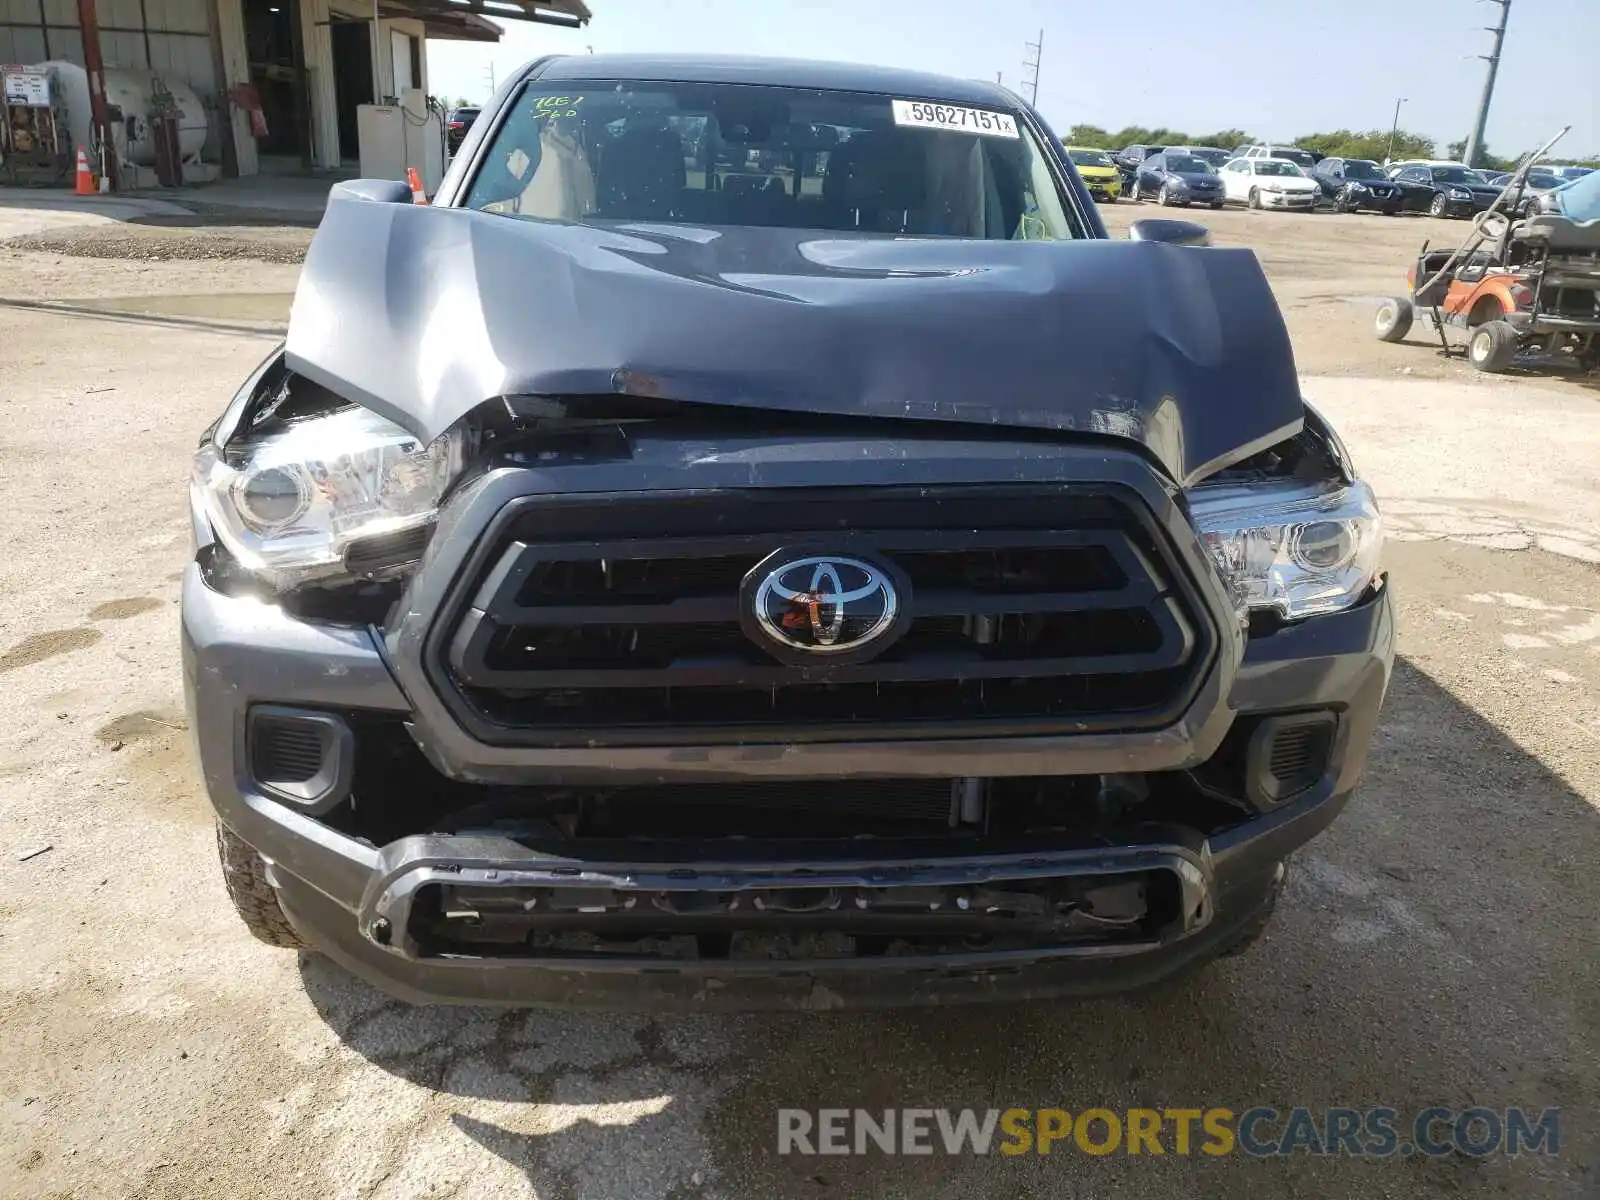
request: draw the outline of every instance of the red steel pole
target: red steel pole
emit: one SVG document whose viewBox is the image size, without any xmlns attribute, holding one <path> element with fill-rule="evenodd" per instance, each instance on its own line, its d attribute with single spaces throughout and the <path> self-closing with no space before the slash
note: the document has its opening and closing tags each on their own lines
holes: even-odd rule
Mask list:
<svg viewBox="0 0 1600 1200">
<path fill-rule="evenodd" d="M 92 123 L 101 144 L 105 171 L 113 189 L 119 184 L 118 169 L 105 92 L 105 75 L 95 0 L 76 0 L 84 53 L 84 62 L 89 84 Z"/>
</svg>

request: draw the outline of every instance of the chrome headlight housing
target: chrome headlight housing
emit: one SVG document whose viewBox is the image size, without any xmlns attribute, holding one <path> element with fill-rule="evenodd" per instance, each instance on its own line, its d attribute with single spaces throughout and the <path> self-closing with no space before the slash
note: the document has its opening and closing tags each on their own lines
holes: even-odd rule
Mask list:
<svg viewBox="0 0 1600 1200">
<path fill-rule="evenodd" d="M 1197 488 L 1190 496 L 1195 527 L 1229 591 L 1242 624 L 1252 611 L 1273 611 L 1286 621 L 1340 611 L 1356 604 L 1369 588 L 1377 572 L 1382 542 L 1381 517 L 1371 490 L 1364 482 L 1358 481 L 1331 487 L 1223 485 Z"/>
<path fill-rule="evenodd" d="M 281 592 L 306 582 L 347 575 L 346 554 L 354 546 L 413 532 L 424 534 L 460 461 L 448 434 L 428 446 L 402 428 L 368 410 L 349 406 L 282 423 L 262 435 L 244 432 L 220 447 L 208 439 L 196 452 L 192 480 L 197 506 L 207 517 L 216 536 L 239 565 Z M 390 564 L 364 573 L 365 577 L 378 577 Z"/>
<path fill-rule="evenodd" d="M 1450 198 L 1457 200 L 1468 200 L 1472 199 L 1472 193 L 1466 189 L 1453 187 L 1449 191 Z"/>
</svg>

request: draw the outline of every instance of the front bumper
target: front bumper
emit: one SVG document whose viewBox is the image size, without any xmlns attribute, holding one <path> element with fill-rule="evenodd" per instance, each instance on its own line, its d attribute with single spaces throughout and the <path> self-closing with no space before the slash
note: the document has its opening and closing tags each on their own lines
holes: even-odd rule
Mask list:
<svg viewBox="0 0 1600 1200">
<path fill-rule="evenodd" d="M 819 1008 L 1098 994 L 1150 984 L 1223 950 L 1274 891 L 1283 859 L 1331 823 L 1359 782 L 1393 659 L 1393 618 L 1386 588 L 1355 608 L 1252 639 L 1229 682 L 1214 673 L 1193 702 L 1194 717 L 1146 735 L 1010 738 L 942 743 L 855 743 L 820 746 L 606 749 L 591 763 L 581 750 L 540 751 L 545 768 L 665 778 L 835 778 L 929 774 L 1164 772 L 1205 763 L 1237 718 L 1318 709 L 1338 714 L 1338 733 L 1325 774 L 1315 786 L 1288 803 L 1205 838 L 1192 831 L 1121 846 L 1065 848 L 1007 857 L 932 855 L 915 860 L 819 862 L 813 858 L 737 863 L 553 862 L 508 837 L 413 836 L 382 846 L 342 833 L 316 816 L 271 798 L 251 780 L 245 736 L 251 705 L 267 703 L 359 711 L 404 719 L 430 752 L 428 699 L 404 692 L 372 630 L 299 621 L 272 605 L 213 592 L 192 564 L 184 581 L 183 629 L 186 696 L 207 790 L 221 820 L 265 857 L 285 913 L 307 941 L 376 985 L 412 1001 L 663 1009 Z M 1179 920 L 1142 941 L 929 955 L 761 961 L 429 955 L 407 935 L 411 900 L 442 873 L 493 887 L 580 886 L 641 893 L 663 884 L 658 867 L 718 893 L 818 885 L 819 872 L 844 872 L 842 886 L 951 887 L 974 881 L 1161 871 L 1178 880 L 1185 896 Z M 529 776 L 531 753 L 476 748 L 473 762 L 453 761 L 459 746 L 429 756 L 455 777 L 505 781 Z"/>
<path fill-rule="evenodd" d="M 1318 201 L 1318 193 L 1314 192 L 1299 193 L 1281 192 L 1263 190 L 1259 193 L 1264 207 L 1294 209 L 1313 209 Z"/>
</svg>

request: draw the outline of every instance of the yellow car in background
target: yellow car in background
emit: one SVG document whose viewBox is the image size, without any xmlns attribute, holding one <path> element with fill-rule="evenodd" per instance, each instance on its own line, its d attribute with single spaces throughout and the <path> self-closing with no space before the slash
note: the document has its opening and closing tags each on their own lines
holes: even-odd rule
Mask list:
<svg viewBox="0 0 1600 1200">
<path fill-rule="evenodd" d="M 1066 145 L 1064 149 L 1092 196 L 1097 200 L 1115 202 L 1121 192 L 1121 178 L 1120 173 L 1109 153 L 1101 149 Z"/>
</svg>

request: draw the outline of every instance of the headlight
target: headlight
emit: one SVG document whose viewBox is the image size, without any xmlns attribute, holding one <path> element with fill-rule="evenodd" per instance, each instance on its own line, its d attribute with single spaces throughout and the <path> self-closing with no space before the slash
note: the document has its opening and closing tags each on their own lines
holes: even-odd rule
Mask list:
<svg viewBox="0 0 1600 1200">
<path fill-rule="evenodd" d="M 1353 193 L 1364 193 L 1368 190 L 1366 186 L 1360 183 L 1349 183 L 1349 190 Z"/>
<path fill-rule="evenodd" d="M 1312 491 L 1302 487 L 1277 489 L 1264 495 L 1260 488 L 1238 487 L 1199 488 L 1190 498 L 1196 528 L 1231 592 L 1242 623 L 1251 610 L 1273 610 L 1286 620 L 1339 611 L 1357 603 L 1376 574 L 1382 540 L 1381 519 L 1373 496 L 1366 484 L 1359 481 L 1332 489 Z"/>
<path fill-rule="evenodd" d="M 1458 200 L 1470 200 L 1472 196 L 1471 192 L 1461 188 L 1451 188 L 1449 192 L 1450 198 Z"/>
<path fill-rule="evenodd" d="M 365 409 L 350 406 L 326 415 L 302 418 L 268 435 L 237 438 L 222 451 L 208 441 L 196 454 L 192 486 L 220 541 L 242 566 L 280 590 L 311 580 L 345 574 L 345 552 L 356 542 L 419 530 L 433 520 L 455 459 L 448 436 L 425 447 L 409 432 Z"/>
</svg>

